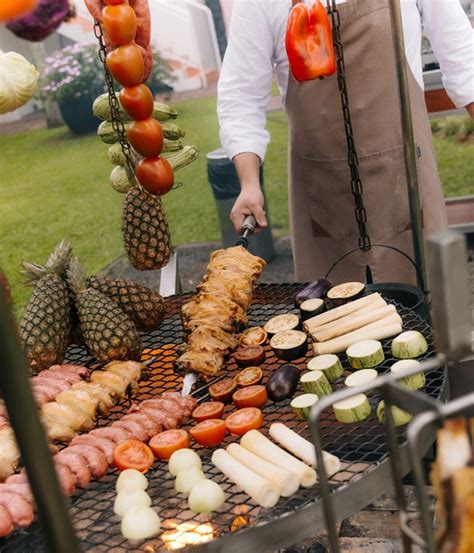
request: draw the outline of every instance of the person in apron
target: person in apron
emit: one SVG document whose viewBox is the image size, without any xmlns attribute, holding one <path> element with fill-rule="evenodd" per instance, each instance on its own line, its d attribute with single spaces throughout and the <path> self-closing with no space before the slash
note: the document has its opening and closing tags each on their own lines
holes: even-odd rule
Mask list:
<svg viewBox="0 0 474 553">
<path fill-rule="evenodd" d="M 398 248 L 412 256 L 412 241 L 396 71 L 388 0 L 349 0 L 338 4 L 341 37 L 344 53 L 349 104 L 367 215 L 367 230 L 373 244 L 385 244 Z M 358 245 L 359 230 L 355 217 L 340 96 L 336 76 L 304 82 L 297 82 L 289 72 L 285 103 L 289 133 L 289 195 L 290 225 L 296 277 L 297 281 L 311 281 L 325 274 L 335 260 Z M 439 177 L 423 90 L 407 63 L 415 142 L 423 229 L 425 236 L 447 228 L 447 221 L 443 193 Z M 367 252 L 357 251 L 337 265 L 331 275 L 332 281 L 365 280 L 365 268 L 369 264 L 375 281 L 416 283 L 416 275 L 413 268 L 403 256 L 384 248 L 374 248 Z M 244 189 L 244 183 L 251 181 L 249 174 L 259 170 L 257 158 L 249 163 L 250 149 L 233 157 L 243 188 L 231 216 L 237 230 L 246 214 L 254 212 L 261 227 L 266 225 L 261 194 L 258 189 Z M 224 148 L 226 136 L 225 92 L 221 82 L 219 88 L 219 114 Z M 242 102 L 244 115 L 256 93 L 252 90 Z M 464 103 L 474 116 L 473 96 Z M 463 62 L 465 67 L 473 67 L 472 59 Z M 469 34 L 462 34 L 457 40 L 468 40 Z M 226 61 L 221 81 L 226 79 Z M 228 139 L 228 150 L 232 151 L 232 140 Z M 235 121 L 237 131 L 243 122 Z M 271 20 L 261 24 L 272 25 Z"/>
</svg>

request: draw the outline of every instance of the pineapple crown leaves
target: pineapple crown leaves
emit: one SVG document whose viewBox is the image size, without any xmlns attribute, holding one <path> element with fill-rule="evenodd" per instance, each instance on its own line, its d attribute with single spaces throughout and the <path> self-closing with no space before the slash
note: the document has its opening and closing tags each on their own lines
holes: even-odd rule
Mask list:
<svg viewBox="0 0 474 553">
<path fill-rule="evenodd" d="M 63 239 L 49 256 L 44 266 L 35 263 L 31 263 L 24 261 L 21 262 L 22 270 L 19 271 L 25 276 L 25 283 L 28 285 L 33 285 L 42 277 L 47 274 L 54 273 L 64 277 L 69 263 L 72 250 L 72 246 L 68 241 Z"/>
<path fill-rule="evenodd" d="M 71 289 L 75 295 L 77 295 L 86 290 L 88 286 L 87 281 L 87 277 L 86 273 L 84 269 L 80 263 L 78 257 L 72 257 L 69 262 L 67 269 L 67 281 Z"/>
</svg>

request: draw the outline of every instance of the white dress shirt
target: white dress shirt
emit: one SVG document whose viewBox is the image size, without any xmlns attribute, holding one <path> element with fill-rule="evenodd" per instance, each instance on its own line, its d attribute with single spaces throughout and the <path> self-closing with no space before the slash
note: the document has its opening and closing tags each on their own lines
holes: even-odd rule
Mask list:
<svg viewBox="0 0 474 553">
<path fill-rule="evenodd" d="M 255 152 L 263 161 L 270 138 L 266 126 L 266 108 L 271 96 L 273 71 L 275 70 L 279 88 L 284 100 L 288 81 L 289 67 L 285 46 L 285 35 L 291 0 L 235 0 L 232 17 L 228 44 L 218 85 L 218 109 L 221 143 L 230 159 L 241 152 Z M 423 86 L 421 49 L 422 25 L 440 65 L 445 89 L 457 107 L 463 107 L 474 101 L 474 32 L 459 0 L 401 0 L 406 56 L 411 69 L 421 87 Z M 346 0 L 337 0 L 340 4 Z"/>
</svg>

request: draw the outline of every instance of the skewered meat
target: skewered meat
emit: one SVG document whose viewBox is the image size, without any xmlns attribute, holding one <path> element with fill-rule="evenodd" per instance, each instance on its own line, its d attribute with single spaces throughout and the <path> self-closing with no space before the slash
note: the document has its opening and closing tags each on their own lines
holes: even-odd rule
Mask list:
<svg viewBox="0 0 474 553">
<path fill-rule="evenodd" d="M 88 394 L 97 402 L 97 408 L 100 413 L 106 415 L 115 404 L 116 396 L 112 388 L 108 386 L 100 384 L 95 384 L 91 382 L 83 382 L 75 385 L 73 390 L 82 391 Z"/>
<path fill-rule="evenodd" d="M 177 368 L 186 372 L 197 372 L 209 377 L 215 375 L 222 367 L 226 356 L 235 349 L 238 342 L 234 334 L 244 329 L 248 322 L 246 311 L 251 305 L 254 283 L 265 267 L 265 261 L 251 254 L 244 247 L 238 246 L 212 253 L 203 281 L 198 287 L 198 294 L 182 307 L 183 326 L 187 342 L 187 349 L 176 361 Z"/>
<path fill-rule="evenodd" d="M 148 434 L 143 425 L 138 422 L 134 420 L 126 420 L 124 416 L 120 421 L 117 421 L 112 424 L 112 427 L 119 428 L 123 428 L 128 431 L 133 435 L 134 439 L 144 442 L 148 440 Z"/>
<path fill-rule="evenodd" d="M 461 418 L 446 421 L 444 427 L 437 432 L 437 456 L 431 472 L 431 477 L 438 501 L 436 507 L 439 524 L 437 534 L 437 540 L 440 553 L 472 553 L 474 549 L 474 466 L 469 466 L 473 462 L 472 447 L 468 435 L 466 421 Z"/>
<path fill-rule="evenodd" d="M 48 371 L 53 372 L 58 372 L 62 373 L 67 372 L 76 374 L 82 378 L 88 378 L 90 371 L 86 367 L 69 364 L 65 364 L 61 365 L 54 365 L 49 368 Z"/>
<path fill-rule="evenodd" d="M 162 429 L 166 430 L 176 428 L 178 424 L 178 419 L 175 415 L 161 409 L 149 407 L 145 407 L 138 410 L 150 416 L 162 426 Z"/>
<path fill-rule="evenodd" d="M 110 373 L 105 371 L 94 371 L 91 376 L 91 382 L 100 384 L 108 386 L 113 389 L 115 393 L 118 397 L 122 397 L 124 395 L 129 384 L 132 380 L 128 380 L 122 376 L 114 373 Z"/>
<path fill-rule="evenodd" d="M 113 460 L 112 456 L 114 448 L 130 438 L 138 439 L 136 432 L 140 427 L 140 435 L 146 435 L 144 441 L 148 441 L 152 432 L 151 422 L 161 432 L 161 425 L 160 420 L 163 416 L 175 421 L 175 425 L 171 428 L 177 428 L 177 419 L 163 407 L 159 409 L 148 408 L 145 416 L 139 404 L 135 413 L 124 416 L 121 420 L 114 422 L 111 426 L 95 429 L 87 434 L 76 437 L 71 444 L 53 457 L 58 476 L 64 495 L 72 495 L 77 487 L 86 488 L 92 477 L 99 478 L 105 475 L 108 466 L 112 466 Z M 21 473 L 10 476 L 4 484 L 0 484 L 0 538 L 13 531 L 15 526 L 25 526 L 31 523 L 33 516 L 33 501 L 26 474 L 23 470 Z M 196 406 L 197 402 L 192 397 L 182 398 L 179 393 L 168 392 L 155 399 L 162 399 L 164 404 L 175 412 L 179 412 L 179 418 L 184 421 L 189 416 Z M 2 501 L 2 496 L 14 496 L 18 498 L 11 505 L 7 500 Z M 124 423 L 123 427 L 118 424 Z"/>
<path fill-rule="evenodd" d="M 54 441 L 61 441 L 63 437 L 54 433 L 54 429 L 60 426 L 66 427 L 73 431 L 86 430 L 91 430 L 94 425 L 92 419 L 79 409 L 70 405 L 65 405 L 55 402 L 51 402 L 43 405 L 42 412 L 43 421 L 47 428 L 47 433 L 49 438 Z"/>
</svg>

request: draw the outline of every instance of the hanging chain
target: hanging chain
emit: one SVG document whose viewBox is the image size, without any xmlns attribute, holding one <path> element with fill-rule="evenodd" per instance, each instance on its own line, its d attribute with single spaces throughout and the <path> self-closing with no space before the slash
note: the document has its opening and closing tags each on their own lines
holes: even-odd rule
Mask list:
<svg viewBox="0 0 474 553">
<path fill-rule="evenodd" d="M 130 181 L 136 181 L 135 172 L 132 153 L 130 145 L 126 137 L 125 127 L 120 114 L 120 106 L 119 101 L 115 92 L 113 79 L 106 63 L 107 50 L 104 41 L 102 28 L 99 21 L 95 18 L 94 23 L 94 33 L 99 42 L 99 57 L 104 67 L 105 78 L 108 90 L 108 99 L 111 112 L 112 122 L 112 127 L 117 136 L 126 160 L 126 169 L 127 175 Z"/>
<path fill-rule="evenodd" d="M 359 172 L 359 163 L 354 139 L 349 106 L 349 100 L 345 72 L 343 49 L 340 36 L 340 15 L 337 9 L 335 0 L 327 0 L 327 9 L 332 21 L 332 25 L 333 41 L 336 55 L 338 84 L 340 92 L 344 123 L 344 127 L 347 141 L 348 155 L 348 163 L 351 175 L 351 189 L 355 204 L 355 216 L 359 230 L 359 246 L 363 251 L 367 251 L 371 249 L 371 241 L 366 228 L 367 216 L 363 201 L 363 188 Z"/>
</svg>

